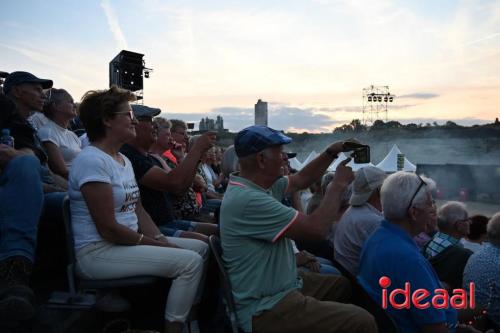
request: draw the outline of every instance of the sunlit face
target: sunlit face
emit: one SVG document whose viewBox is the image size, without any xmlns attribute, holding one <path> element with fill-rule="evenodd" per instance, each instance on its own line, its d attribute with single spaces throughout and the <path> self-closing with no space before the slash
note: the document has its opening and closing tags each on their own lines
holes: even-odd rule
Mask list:
<svg viewBox="0 0 500 333">
<path fill-rule="evenodd" d="M 129 103 L 127 102 L 121 104 L 118 108 L 118 110 L 112 118 L 106 120 L 106 128 L 107 126 L 106 136 L 111 137 L 117 138 L 121 142 L 125 143 L 135 138 L 136 136 L 136 129 L 135 129 L 137 122 L 133 115 L 133 112 Z"/>
</svg>

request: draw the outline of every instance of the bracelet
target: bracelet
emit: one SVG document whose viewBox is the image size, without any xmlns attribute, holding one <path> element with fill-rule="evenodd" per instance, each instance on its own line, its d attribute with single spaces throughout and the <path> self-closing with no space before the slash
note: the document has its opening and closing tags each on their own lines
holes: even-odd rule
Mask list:
<svg viewBox="0 0 500 333">
<path fill-rule="evenodd" d="M 328 149 L 325 150 L 325 151 L 330 157 L 334 159 L 338 158 L 338 154 L 334 153 Z"/>
<path fill-rule="evenodd" d="M 145 234 L 141 233 L 139 238 L 137 242 L 136 241 L 136 245 L 139 245 L 144 237 L 144 235 Z"/>
</svg>

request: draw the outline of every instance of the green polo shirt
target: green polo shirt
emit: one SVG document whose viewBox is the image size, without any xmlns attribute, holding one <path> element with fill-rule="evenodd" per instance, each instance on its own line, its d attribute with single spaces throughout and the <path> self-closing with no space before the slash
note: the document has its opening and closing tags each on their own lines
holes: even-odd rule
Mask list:
<svg viewBox="0 0 500 333">
<path fill-rule="evenodd" d="M 240 326 L 245 332 L 252 332 L 252 316 L 271 308 L 290 292 L 302 288 L 302 282 L 297 273 L 295 258 L 290 240 L 283 236 L 286 231 L 295 221 L 298 213 L 295 209 L 280 204 L 288 185 L 288 178 L 282 177 L 275 182 L 272 187 L 266 190 L 244 178 L 232 175 L 221 205 L 220 220 L 220 230 L 223 252 L 223 260 L 231 282 Z"/>
</svg>

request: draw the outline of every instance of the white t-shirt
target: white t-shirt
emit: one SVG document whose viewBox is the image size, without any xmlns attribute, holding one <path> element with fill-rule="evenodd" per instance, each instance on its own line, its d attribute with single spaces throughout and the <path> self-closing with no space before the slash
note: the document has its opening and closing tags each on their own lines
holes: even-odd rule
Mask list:
<svg viewBox="0 0 500 333">
<path fill-rule="evenodd" d="M 49 118 L 46 117 L 42 112 L 36 111 L 28 118 L 28 120 L 31 124 L 35 130 L 38 130 L 44 126 L 49 122 Z"/>
<path fill-rule="evenodd" d="M 70 169 L 72 162 L 75 158 L 81 151 L 81 143 L 77 135 L 71 131 L 67 129 L 60 126 L 53 121 L 49 119 L 46 125 L 40 128 L 37 133 L 39 137 L 42 142 L 50 142 L 54 144 L 58 147 L 65 162 L 67 168 Z"/>
<path fill-rule="evenodd" d="M 135 231 L 138 231 L 138 220 L 135 211 L 137 202 L 140 198 L 139 189 L 135 179 L 133 168 L 128 158 L 121 154 L 126 165 L 122 165 L 105 152 L 93 146 L 87 146 L 75 159 L 69 175 L 69 187 L 68 191 L 71 204 L 71 220 L 73 229 L 75 244 L 75 252 L 92 242 L 101 241 L 102 237 L 98 233 L 80 189 L 85 183 L 92 182 L 98 182 L 107 183 L 112 186 L 114 209 L 116 222 Z"/>
</svg>

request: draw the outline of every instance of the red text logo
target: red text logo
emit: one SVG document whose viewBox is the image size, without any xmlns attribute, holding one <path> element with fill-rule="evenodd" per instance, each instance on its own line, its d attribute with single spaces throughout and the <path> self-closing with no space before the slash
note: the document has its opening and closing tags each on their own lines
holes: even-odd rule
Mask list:
<svg viewBox="0 0 500 333">
<path fill-rule="evenodd" d="M 387 310 L 388 303 L 395 309 L 408 309 L 412 306 L 418 309 L 425 309 L 431 306 L 437 309 L 445 309 L 450 306 L 456 309 L 475 309 L 475 286 L 474 282 L 469 283 L 469 287 L 468 290 L 462 289 L 453 289 L 451 296 L 446 289 L 439 288 L 432 291 L 432 298 L 424 302 L 424 300 L 431 296 L 431 291 L 424 289 L 417 289 L 412 292 L 410 283 L 406 281 L 404 289 L 400 289 L 396 288 L 389 293 L 387 289 L 391 284 L 391 279 L 383 275 L 379 280 L 379 284 L 382 289 L 382 308 Z M 398 299 L 403 302 L 398 303 L 395 298 L 399 295 Z"/>
</svg>

